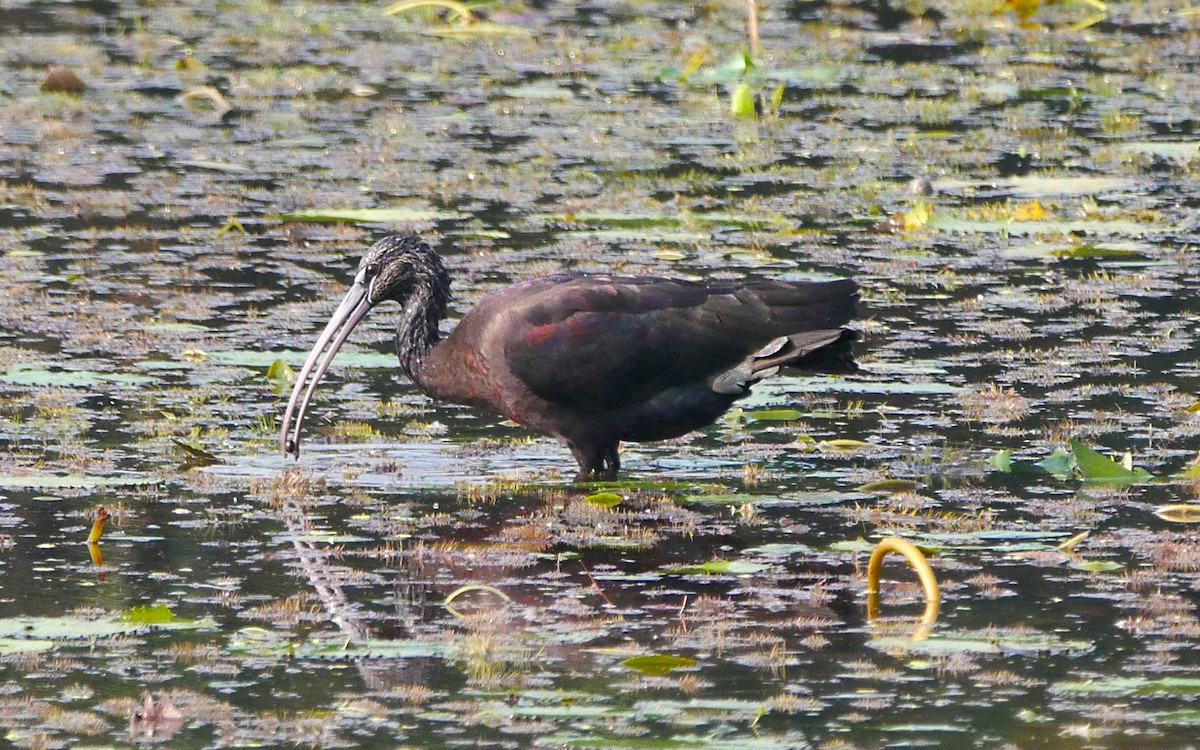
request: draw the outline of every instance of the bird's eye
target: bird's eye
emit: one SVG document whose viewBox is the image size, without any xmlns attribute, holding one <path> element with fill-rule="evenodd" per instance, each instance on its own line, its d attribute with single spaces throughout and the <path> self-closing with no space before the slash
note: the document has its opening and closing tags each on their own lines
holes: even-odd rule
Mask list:
<svg viewBox="0 0 1200 750">
<path fill-rule="evenodd" d="M 377 275 L 378 271 L 378 265 L 372 263 L 365 266 L 365 270 L 367 278 L 373 278 Z"/>
</svg>

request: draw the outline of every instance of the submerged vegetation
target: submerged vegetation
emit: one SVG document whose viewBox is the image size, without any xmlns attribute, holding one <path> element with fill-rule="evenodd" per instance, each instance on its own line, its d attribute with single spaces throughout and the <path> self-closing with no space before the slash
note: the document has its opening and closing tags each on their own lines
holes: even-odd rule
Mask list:
<svg viewBox="0 0 1200 750">
<path fill-rule="evenodd" d="M 323 3 L 51 4 L 15 0 L 1 10 L 0 158 L 0 742 L 17 748 L 150 744 L 181 746 L 858 748 L 920 745 L 1180 748 L 1194 744 L 1200 562 L 1200 364 L 1194 351 L 1199 153 L 1194 63 L 1200 14 L 1179 4 L 1017 1 L 714 3 Z M 277 458 L 279 398 L 369 240 L 399 228 L 422 231 L 455 269 L 454 316 L 503 282 L 570 269 L 720 280 L 854 276 L 864 288 L 859 375 L 772 379 L 710 429 L 663 444 L 625 447 L 625 481 L 576 487 L 564 448 L 469 408 L 430 402 L 398 377 L 387 310 L 367 321 L 334 365 L 299 466 Z M 922 625 L 923 585 L 898 563 L 885 564 L 882 617 L 867 619 L 870 550 L 886 536 L 904 537 L 929 559 L 943 594 L 940 615 Z"/>
</svg>

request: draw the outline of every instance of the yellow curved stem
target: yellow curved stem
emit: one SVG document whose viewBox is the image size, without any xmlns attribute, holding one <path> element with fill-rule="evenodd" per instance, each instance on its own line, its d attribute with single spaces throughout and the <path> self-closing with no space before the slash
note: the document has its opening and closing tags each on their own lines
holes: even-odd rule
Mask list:
<svg viewBox="0 0 1200 750">
<path fill-rule="evenodd" d="M 106 523 L 110 515 L 102 505 L 97 510 L 95 518 L 89 535 L 87 539 L 88 544 L 93 545 L 99 542 L 103 532 Z"/>
<path fill-rule="evenodd" d="M 875 549 L 869 561 L 867 573 L 867 618 L 874 621 L 879 616 L 879 584 L 883 559 L 887 553 L 893 551 L 902 554 L 917 573 L 926 597 L 926 607 L 920 622 L 920 626 L 914 636 L 914 640 L 926 637 L 936 621 L 940 611 L 940 590 L 933 570 L 922 552 L 915 546 L 906 540 L 896 537 L 889 537 L 882 540 Z"/>
<path fill-rule="evenodd" d="M 102 551 L 99 545 L 95 543 L 88 543 L 89 554 L 96 569 L 101 570 L 104 566 L 104 559 Z M 103 580 L 103 574 L 101 574 L 101 580 Z"/>
<path fill-rule="evenodd" d="M 465 585 L 460 587 L 449 594 L 446 598 L 443 603 L 447 610 L 452 614 L 460 619 L 466 617 L 451 605 L 451 602 L 462 594 L 473 591 L 484 591 L 492 594 L 509 603 L 512 599 L 502 591 L 492 586 L 481 584 L 474 585 Z"/>
<path fill-rule="evenodd" d="M 472 12 L 467 6 L 455 0 L 405 0 L 401 2 L 397 2 L 385 9 L 385 13 L 389 15 L 396 15 L 411 10 L 424 7 L 439 7 L 455 12 L 462 18 L 464 23 L 471 23 L 474 19 Z"/>
</svg>

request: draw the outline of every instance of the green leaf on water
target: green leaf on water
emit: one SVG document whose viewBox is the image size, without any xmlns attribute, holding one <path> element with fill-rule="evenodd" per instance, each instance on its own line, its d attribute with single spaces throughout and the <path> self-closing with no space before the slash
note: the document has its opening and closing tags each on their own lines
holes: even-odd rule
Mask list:
<svg viewBox="0 0 1200 750">
<path fill-rule="evenodd" d="M 889 636 L 874 638 L 867 642 L 869 646 L 890 653 L 918 654 L 928 656 L 948 656 L 970 654 L 992 654 L 1033 655 L 1084 652 L 1094 647 L 1092 641 L 1064 639 L 1052 633 L 1018 629 L 985 629 L 943 632 L 936 632 L 927 638 L 918 641 L 906 636 Z"/>
<path fill-rule="evenodd" d="M 121 620 L 141 625 L 155 625 L 168 623 L 175 620 L 175 615 L 167 605 L 149 605 L 134 607 L 125 611 L 120 616 Z"/>
<path fill-rule="evenodd" d="M 580 750 L 779 750 L 784 747 L 808 747 L 803 744 L 782 744 L 776 736 L 740 735 L 727 733 L 711 732 L 662 736 L 629 737 L 625 736 L 609 736 L 595 732 L 592 727 L 586 727 L 587 734 L 566 734 L 544 737 L 540 744 L 549 747 L 576 748 Z"/>
<path fill-rule="evenodd" d="M 710 234 L 681 228 L 667 229 L 638 230 L 621 228 L 598 228 L 596 229 L 572 230 L 570 235 L 580 238 L 590 238 L 601 242 L 620 243 L 674 243 L 688 245 L 700 245 L 710 240 Z"/>
<path fill-rule="evenodd" d="M 1164 520 L 1176 523 L 1200 523 L 1200 504 L 1193 503 L 1189 504 L 1172 504 L 1160 507 L 1155 510 L 1155 514 Z"/>
<path fill-rule="evenodd" d="M 698 82 L 708 84 L 726 84 L 740 81 L 755 69 L 755 65 L 751 57 L 745 53 L 739 53 L 725 63 L 702 70 L 694 79 Z"/>
<path fill-rule="evenodd" d="M 986 549 L 996 552 L 1008 552 L 1052 549 L 1065 536 L 1063 532 L 1016 528 L 990 528 L 968 531 L 923 532 L 910 539 L 917 546 L 925 550 L 942 549 Z"/>
<path fill-rule="evenodd" d="M 1091 572 L 1114 572 L 1124 570 L 1125 566 L 1114 561 L 1092 560 L 1090 561 L 1073 561 L 1069 566 L 1075 569 Z"/>
<path fill-rule="evenodd" d="M 886 479 L 858 485 L 857 489 L 862 492 L 874 494 L 894 494 L 904 492 L 912 492 L 916 490 L 920 487 L 920 483 L 912 480 L 902 479 Z"/>
<path fill-rule="evenodd" d="M 296 379 L 296 374 L 293 368 L 282 358 L 276 358 L 267 369 L 267 379 L 271 383 L 276 394 L 281 395 L 285 393 Z"/>
<path fill-rule="evenodd" d="M 63 617 L 20 617 L 0 619 L 0 638 L 23 638 L 53 641 L 108 637 L 136 632 L 144 626 L 111 616 L 106 616 L 94 619 L 77 616 L 65 616 Z"/>
<path fill-rule="evenodd" d="M 282 643 L 284 647 L 278 653 L 289 653 L 298 658 L 306 658 L 327 660 L 396 659 L 423 658 L 445 658 L 450 648 L 445 642 L 423 641 L 412 639 L 399 639 L 395 640 L 373 639 L 357 642 L 348 642 L 344 639 L 329 639 L 311 638 L 301 644 Z"/>
<path fill-rule="evenodd" d="M 280 220 L 292 221 L 407 224 L 440 222 L 467 218 L 463 213 L 418 207 L 391 207 L 385 208 L 340 209 L 336 208 L 320 209 L 304 209 L 279 215 Z"/>
<path fill-rule="evenodd" d="M 532 217 L 548 223 L 568 222 L 592 226 L 634 229 L 656 228 L 677 228 L 685 226 L 711 226 L 750 229 L 775 227 L 782 228 L 790 226 L 789 220 L 780 215 L 759 215 L 747 213 L 715 211 L 701 212 L 688 211 L 670 212 L 637 212 L 597 209 L 564 213 L 552 213 L 536 214 Z"/>
<path fill-rule="evenodd" d="M 1091 219 L 1013 220 L 982 220 L 936 215 L 925 225 L 930 228 L 952 233 L 975 234 L 1006 234 L 1010 236 L 1045 235 L 1084 235 L 1094 237 L 1128 236 L 1139 237 L 1149 234 L 1173 230 L 1170 226 L 1126 219 L 1113 219 L 1109 220 Z"/>
<path fill-rule="evenodd" d="M 1127 468 L 1082 443 L 1076 439 L 1072 439 L 1071 446 L 1073 455 L 1080 472 L 1086 481 L 1097 483 L 1116 484 L 1131 484 L 1145 481 L 1151 478 L 1151 473 L 1140 467 L 1132 469 Z"/>
<path fill-rule="evenodd" d="M 756 116 L 755 105 L 755 98 L 753 92 L 749 83 L 741 82 L 736 85 L 732 91 L 730 97 L 730 112 L 734 117 L 746 119 L 752 119 Z"/>
<path fill-rule="evenodd" d="M 1144 142 L 1132 142 L 1121 145 L 1120 149 L 1128 153 L 1138 153 L 1157 157 L 1170 161 L 1185 163 L 1195 160 L 1200 160 L 1200 141 L 1146 141 Z"/>
<path fill-rule="evenodd" d="M 1056 684 L 1051 688 L 1055 692 L 1114 695 L 1114 696 L 1149 695 L 1189 696 L 1200 695 L 1200 677 L 1164 677 L 1156 678 L 1137 676 L 1107 676 L 1103 680 L 1069 681 Z"/>
<path fill-rule="evenodd" d="M 37 652 L 44 651 L 52 649 L 55 645 L 54 641 L 44 640 L 33 640 L 9 638 L 0 638 L 0 656 L 11 654 Z"/>
<path fill-rule="evenodd" d="M 827 549 L 832 552 L 855 552 L 869 552 L 875 547 L 874 543 L 862 537 L 851 540 L 843 540 L 830 544 Z"/>
<path fill-rule="evenodd" d="M 786 408 L 776 409 L 750 410 L 744 412 L 745 416 L 756 421 L 794 421 L 803 417 L 804 413 L 795 409 Z"/>
<path fill-rule="evenodd" d="M 648 654 L 631 657 L 623 661 L 623 665 L 647 675 L 658 676 L 665 675 L 676 669 L 695 666 L 698 660 L 688 657 L 677 656 L 662 654 Z"/>
<path fill-rule="evenodd" d="M 1192 481 L 1196 481 L 1200 480 L 1200 451 L 1193 460 L 1186 468 L 1174 476 L 1177 478 Z"/>
<path fill-rule="evenodd" d="M 760 572 L 769 568 L 769 565 L 743 560 L 716 560 L 694 565 L 671 566 L 664 568 L 664 572 L 683 574 L 723 575 L 748 575 Z"/>
<path fill-rule="evenodd" d="M 502 90 L 503 95 L 511 98 L 554 101 L 570 101 L 576 97 L 571 90 L 555 83 L 550 79 L 537 82 L 524 84 L 507 87 Z"/>
<path fill-rule="evenodd" d="M 183 441 L 175 438 L 171 438 L 172 444 L 184 454 L 186 458 L 186 465 L 191 466 L 207 466 L 225 463 L 222 459 L 216 455 L 195 444 Z"/>
<path fill-rule="evenodd" d="M 1034 465 L 1042 469 L 1059 479 L 1066 479 L 1070 478 L 1075 465 L 1076 460 L 1073 454 L 1060 449 L 1048 457 Z"/>
<path fill-rule="evenodd" d="M 1094 244 L 1081 244 L 1064 249 L 1052 251 L 1051 255 L 1058 258 L 1092 259 L 1119 258 L 1139 257 L 1143 255 L 1137 251 L 1125 248 L 1110 247 Z"/>
<path fill-rule="evenodd" d="M 870 443 L 855 439 L 840 438 L 821 441 L 817 443 L 817 447 L 842 452 L 850 452 L 871 445 Z"/>
<path fill-rule="evenodd" d="M 1003 449 L 998 451 L 986 460 L 986 463 L 1001 472 L 1008 473 L 1012 472 L 1012 449 Z"/>
<path fill-rule="evenodd" d="M 1178 709 L 1155 712 L 1151 712 L 1145 716 L 1154 726 L 1169 725 L 1174 725 L 1195 726 L 1200 725 L 1200 709 Z"/>
<path fill-rule="evenodd" d="M 90 388 L 104 386 L 142 386 L 155 382 L 151 377 L 126 373 L 116 373 L 100 372 L 83 369 L 71 369 L 52 364 L 34 363 L 12 364 L 8 369 L 0 374 L 0 382 L 24 386 L 51 386 L 73 388 Z"/>
<path fill-rule="evenodd" d="M 782 104 L 786 89 L 785 85 L 780 84 L 776 86 L 772 93 L 770 107 L 772 113 L 778 113 Z"/>
<path fill-rule="evenodd" d="M 517 36 L 528 37 L 533 35 L 531 30 L 521 26 L 480 21 L 472 24 L 459 26 L 441 26 L 428 28 L 423 31 L 425 35 L 444 38 L 455 38 L 487 36 Z"/>
<path fill-rule="evenodd" d="M 588 496 L 584 498 L 585 502 L 602 507 L 609 508 L 614 507 L 620 504 L 622 500 L 621 496 L 615 493 L 607 492 L 600 492 Z"/>
<path fill-rule="evenodd" d="M 713 493 L 711 494 L 703 494 L 689 495 L 679 498 L 680 503 L 691 504 L 735 505 L 740 506 L 749 503 L 753 503 L 770 498 L 770 496 L 745 493 Z"/>
<path fill-rule="evenodd" d="M 261 372 L 261 368 L 269 368 L 276 359 L 284 359 L 290 367 L 293 362 L 297 365 L 302 364 L 308 352 L 271 352 L 242 350 L 210 351 L 207 358 L 210 363 L 232 366 L 252 368 Z M 350 350 L 342 349 L 335 358 L 335 366 L 355 367 L 365 369 L 394 368 L 396 364 L 395 355 L 371 350 Z"/>
<path fill-rule="evenodd" d="M 0 475 L 0 488 L 65 489 L 73 488 L 88 489 L 99 487 L 149 485 L 158 483 L 157 479 L 143 475 L 127 475 L 105 476 L 75 474 L 59 475 L 34 474 L 24 475 Z"/>
</svg>

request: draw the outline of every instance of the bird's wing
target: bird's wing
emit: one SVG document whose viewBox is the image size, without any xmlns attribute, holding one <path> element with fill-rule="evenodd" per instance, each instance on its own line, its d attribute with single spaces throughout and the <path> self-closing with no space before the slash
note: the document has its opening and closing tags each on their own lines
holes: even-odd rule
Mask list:
<svg viewBox="0 0 1200 750">
<path fill-rule="evenodd" d="M 614 410 L 634 405 L 670 389 L 701 386 L 718 388 L 717 378 L 773 344 L 780 338 L 818 330 L 838 337 L 855 312 L 856 288 L 852 281 L 817 283 L 762 282 L 757 284 L 712 286 L 661 279 L 605 277 L 561 277 L 527 285 L 511 296 L 497 331 L 509 371 L 540 397 L 582 412 Z M 831 340 L 828 334 L 808 338 L 824 343 Z"/>
</svg>

